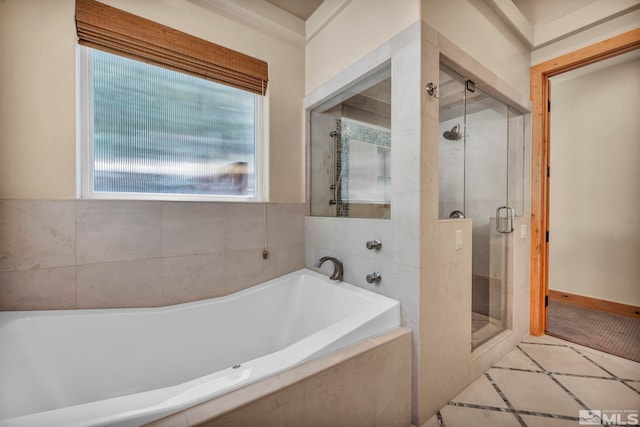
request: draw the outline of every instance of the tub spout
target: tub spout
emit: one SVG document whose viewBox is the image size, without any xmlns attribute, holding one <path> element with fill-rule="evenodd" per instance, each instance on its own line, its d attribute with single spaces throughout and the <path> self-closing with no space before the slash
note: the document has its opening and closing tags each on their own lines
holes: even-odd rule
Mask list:
<svg viewBox="0 0 640 427">
<path fill-rule="evenodd" d="M 316 261 L 314 265 L 315 267 L 320 268 L 325 261 L 331 261 L 334 266 L 334 271 L 330 278 L 331 280 L 342 281 L 343 279 L 343 266 L 342 262 L 335 258 L 331 257 L 325 256 Z"/>
</svg>

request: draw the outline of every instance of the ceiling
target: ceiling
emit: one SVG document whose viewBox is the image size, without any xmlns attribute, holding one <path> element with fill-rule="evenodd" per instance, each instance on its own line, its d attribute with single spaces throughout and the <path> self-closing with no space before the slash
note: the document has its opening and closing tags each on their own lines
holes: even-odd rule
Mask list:
<svg viewBox="0 0 640 427">
<path fill-rule="evenodd" d="M 598 0 L 511 0 L 526 18 L 533 27 L 535 27 L 549 23 L 586 6 L 591 3 L 593 3 Z M 269 3 L 305 21 L 322 4 L 323 0 L 265 0 Z"/>
<path fill-rule="evenodd" d="M 540 26 L 556 20 L 579 9 L 586 7 L 587 5 L 596 1 L 595 0 L 512 0 L 513 2 L 532 25 L 534 27 Z"/>
<path fill-rule="evenodd" d="M 323 0 L 265 0 L 269 3 L 305 21 L 306 21 L 311 14 L 319 7 Z"/>
</svg>

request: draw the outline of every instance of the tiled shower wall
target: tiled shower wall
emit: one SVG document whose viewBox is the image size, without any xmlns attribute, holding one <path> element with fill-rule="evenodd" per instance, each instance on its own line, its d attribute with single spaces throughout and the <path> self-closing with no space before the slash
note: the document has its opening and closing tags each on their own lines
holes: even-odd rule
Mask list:
<svg viewBox="0 0 640 427">
<path fill-rule="evenodd" d="M 265 236 L 265 213 L 263 203 L 234 203 L 131 201 L 103 201 L 71 200 L 67 201 L 1 200 L 0 205 L 0 310 L 31 310 L 161 306 L 225 295 L 304 267 L 304 204 L 266 204 L 267 247 L 270 254 L 267 260 L 262 259 Z"/>
</svg>

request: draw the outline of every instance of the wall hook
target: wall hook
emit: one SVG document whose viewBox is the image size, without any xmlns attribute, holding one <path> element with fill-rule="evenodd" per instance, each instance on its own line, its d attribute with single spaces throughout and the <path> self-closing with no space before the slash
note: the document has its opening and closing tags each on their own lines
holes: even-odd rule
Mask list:
<svg viewBox="0 0 640 427">
<path fill-rule="evenodd" d="M 429 82 L 426 86 L 426 91 L 428 95 L 433 97 L 435 98 L 439 98 L 438 86 L 432 82 Z"/>
</svg>

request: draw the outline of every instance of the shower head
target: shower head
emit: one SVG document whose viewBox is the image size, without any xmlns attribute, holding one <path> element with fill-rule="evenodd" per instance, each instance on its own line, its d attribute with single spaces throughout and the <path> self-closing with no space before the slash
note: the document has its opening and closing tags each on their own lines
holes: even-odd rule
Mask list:
<svg viewBox="0 0 640 427">
<path fill-rule="evenodd" d="M 448 140 L 457 140 L 461 139 L 463 135 L 460 131 L 460 125 L 456 123 L 450 131 L 448 130 L 443 133 L 444 138 Z"/>
<path fill-rule="evenodd" d="M 334 136 L 338 135 L 338 132 L 337 131 L 333 131 L 331 132 L 330 132 L 329 136 L 332 137 L 336 137 Z"/>
</svg>

